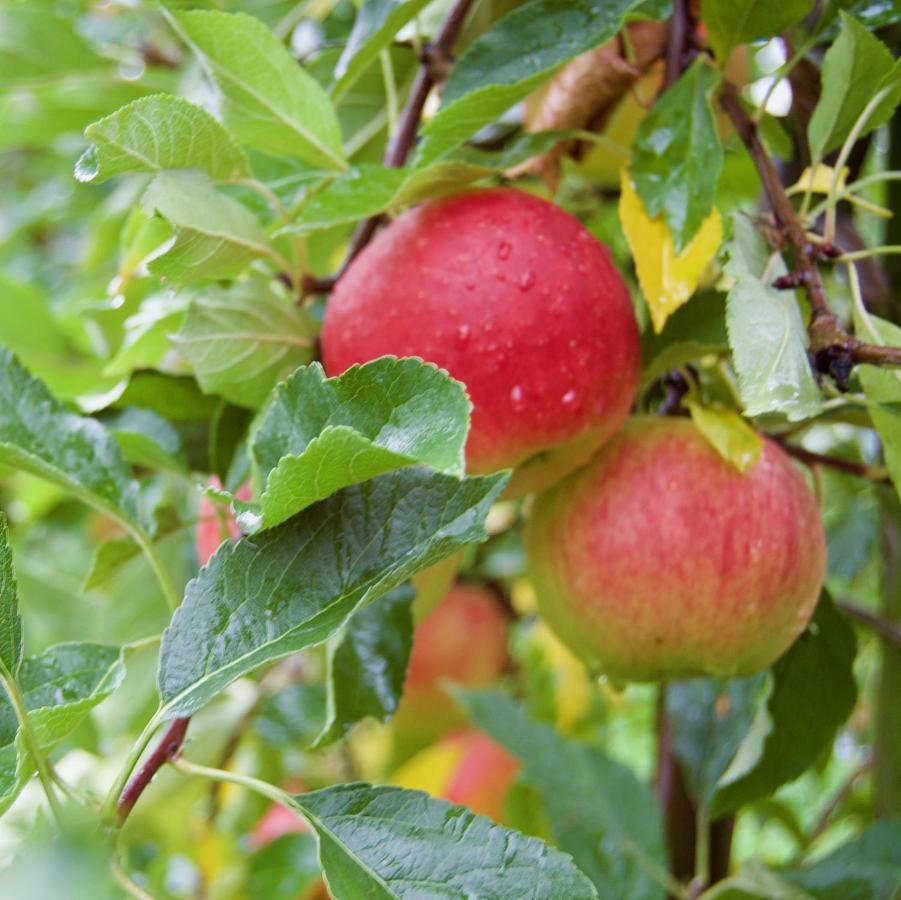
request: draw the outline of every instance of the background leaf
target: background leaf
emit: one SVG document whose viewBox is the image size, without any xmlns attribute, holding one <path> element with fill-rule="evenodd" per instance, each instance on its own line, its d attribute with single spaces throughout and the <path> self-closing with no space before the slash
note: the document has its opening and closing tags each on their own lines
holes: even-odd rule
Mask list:
<svg viewBox="0 0 901 900">
<path fill-rule="evenodd" d="M 350 727 L 366 717 L 373 717 L 383 722 L 390 718 L 397 708 L 403 689 L 412 642 L 413 625 L 412 604 L 415 592 L 410 585 L 403 585 L 371 605 L 360 610 L 353 615 L 344 630 L 330 642 L 328 650 L 328 687 L 327 722 L 315 745 L 322 746 L 341 738 Z"/>
<path fill-rule="evenodd" d="M 724 63 L 731 49 L 738 44 L 780 35 L 785 29 L 799 21 L 811 11 L 811 0 L 743 0 L 739 3 L 729 0 L 701 0 L 701 16 L 707 29 L 711 43 L 720 61 Z"/>
<path fill-rule="evenodd" d="M 448 556 L 464 544 L 484 540 L 483 519 L 507 480 L 501 475 L 460 480 L 419 469 L 398 471 L 347 489 L 268 531 L 221 547 L 196 578 L 187 585 L 185 598 L 163 635 L 158 682 L 166 718 L 190 715 L 236 678 L 299 649 L 321 643 L 336 633 L 356 610 L 392 590 L 416 571 Z"/>
<path fill-rule="evenodd" d="M 508 900 L 512 897 L 587 899 L 598 896 L 569 856 L 539 841 L 502 827 L 459 806 L 431 798 L 422 792 L 349 783 L 293 797 L 293 804 L 311 824 L 319 839 L 320 861 L 331 893 L 339 900 L 356 900 L 361 897 L 408 898 L 427 896 L 454 898 L 478 897 L 482 900 Z"/>
<path fill-rule="evenodd" d="M 523 709 L 502 692 L 487 690 L 456 693 L 475 724 L 523 761 L 525 779 L 539 791 L 558 846 L 572 855 L 582 871 L 592 879 L 600 897 L 618 900 L 623 897 L 659 900 L 661 888 L 647 873 L 648 864 L 666 870 L 659 808 L 649 787 L 641 783 L 629 769 L 586 744 L 568 740 L 548 726 L 527 720 Z"/>
<path fill-rule="evenodd" d="M 248 173 L 249 165 L 246 155 L 234 142 L 222 125 L 203 109 L 175 95 L 154 95 L 137 100 L 87 128 L 85 135 L 94 144 L 80 159 L 76 166 L 75 175 L 81 182 L 102 181 L 125 172 L 158 172 L 162 170 L 197 168 L 204 171 L 215 181 L 230 181 Z"/>
<path fill-rule="evenodd" d="M 18 603 L 18 597 L 6 515 L 0 510 L 0 665 L 15 679 L 22 658 L 23 646 L 22 624 Z"/>
<path fill-rule="evenodd" d="M 173 339 L 175 346 L 189 359 L 203 392 L 217 394 L 236 404 L 256 409 L 266 400 L 276 383 L 312 358 L 316 330 L 313 321 L 287 297 L 279 295 L 263 282 L 247 280 L 227 288 L 209 288 L 191 302 L 183 326 Z"/>
<path fill-rule="evenodd" d="M 288 51 L 260 20 L 250 15 L 206 10 L 171 13 L 177 29 L 190 43 L 221 92 L 226 125 L 241 143 L 277 156 L 287 156 L 330 169 L 345 168 L 337 117 L 323 88 L 304 71 Z"/>
</svg>

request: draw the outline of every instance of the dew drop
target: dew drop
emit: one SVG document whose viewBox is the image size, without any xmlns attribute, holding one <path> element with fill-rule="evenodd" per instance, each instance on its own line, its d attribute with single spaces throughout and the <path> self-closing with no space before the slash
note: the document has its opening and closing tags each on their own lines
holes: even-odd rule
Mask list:
<svg viewBox="0 0 901 900">
<path fill-rule="evenodd" d="M 529 291 L 535 283 L 535 278 L 534 273 L 530 270 L 526 270 L 520 277 L 518 281 L 518 285 L 523 292 Z"/>
<path fill-rule="evenodd" d="M 517 385 L 512 388 L 510 396 L 514 409 L 519 410 L 523 409 L 523 399 L 524 401 L 522 386 Z"/>
<path fill-rule="evenodd" d="M 562 396 L 561 401 L 563 405 L 569 408 L 575 407 L 577 403 L 578 397 L 577 393 L 574 389 L 570 389 Z"/>
<path fill-rule="evenodd" d="M 457 330 L 457 344 L 460 349 L 464 349 L 469 343 L 471 335 L 471 330 L 469 326 L 464 324 L 459 326 Z"/>
</svg>

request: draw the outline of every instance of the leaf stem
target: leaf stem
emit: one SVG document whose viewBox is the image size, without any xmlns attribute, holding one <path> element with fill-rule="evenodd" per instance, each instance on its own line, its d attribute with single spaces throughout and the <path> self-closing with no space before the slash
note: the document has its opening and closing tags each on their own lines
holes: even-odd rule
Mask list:
<svg viewBox="0 0 901 900">
<path fill-rule="evenodd" d="M 840 262 L 849 262 L 881 255 L 890 255 L 901 254 L 901 245 L 883 245 L 880 246 L 844 253 L 835 261 Z"/>
<path fill-rule="evenodd" d="M 396 81 L 391 57 L 388 50 L 383 49 L 379 55 L 386 97 L 386 107 L 389 135 L 393 135 L 397 128 L 398 120 L 398 99 Z"/>
<path fill-rule="evenodd" d="M 123 766 L 112 785 L 101 808 L 101 822 L 112 827 L 116 821 L 116 809 L 119 798 L 132 772 L 160 724 L 159 719 L 160 713 L 159 709 L 147 724 L 129 753 Z"/>
<path fill-rule="evenodd" d="M 50 764 L 43 753 L 31 724 L 24 697 L 18 684 L 4 664 L 0 663 L 0 680 L 13 708 L 19 724 L 19 729 L 27 748 L 33 759 L 37 773 L 53 815 L 58 825 L 63 826 L 63 817 L 61 808 L 53 786 L 53 778 Z"/>
<path fill-rule="evenodd" d="M 180 603 L 180 599 L 172 583 L 158 554 L 153 541 L 143 529 L 124 519 L 119 520 L 126 528 L 140 547 L 151 568 L 170 609 L 174 611 Z"/>
<path fill-rule="evenodd" d="M 173 767 L 185 774 L 203 777 L 217 781 L 239 785 L 268 798 L 281 805 L 289 805 L 291 797 L 287 792 L 259 779 L 242 774 L 196 764 L 179 757 L 170 761 Z"/>
</svg>

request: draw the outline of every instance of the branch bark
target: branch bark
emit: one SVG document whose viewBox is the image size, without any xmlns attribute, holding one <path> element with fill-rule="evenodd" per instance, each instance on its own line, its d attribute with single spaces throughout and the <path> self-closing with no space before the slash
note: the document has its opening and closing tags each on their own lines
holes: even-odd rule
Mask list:
<svg viewBox="0 0 901 900">
<path fill-rule="evenodd" d="M 809 466 L 824 466 L 877 483 L 892 484 L 891 479 L 888 475 L 865 464 L 810 451 L 800 445 L 791 443 L 780 436 L 770 435 L 771 439 L 780 445 L 785 452 Z"/>
<path fill-rule="evenodd" d="M 901 624 L 862 608 L 852 603 L 843 601 L 836 603 L 838 607 L 847 615 L 876 632 L 885 640 L 901 649 Z"/>
</svg>

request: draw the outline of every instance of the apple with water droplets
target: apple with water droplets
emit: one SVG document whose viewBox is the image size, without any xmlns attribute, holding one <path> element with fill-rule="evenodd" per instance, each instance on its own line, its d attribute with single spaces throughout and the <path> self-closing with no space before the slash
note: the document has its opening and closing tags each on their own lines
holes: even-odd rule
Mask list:
<svg viewBox="0 0 901 900">
<path fill-rule="evenodd" d="M 583 461 L 624 422 L 636 394 L 640 343 L 629 293 L 607 250 L 577 220 L 550 202 L 512 189 L 486 189 L 423 204 L 401 215 L 362 251 L 339 280 L 327 305 L 321 342 L 324 367 L 330 376 L 383 355 L 416 356 L 436 364 L 464 383 L 474 406 L 466 450 L 468 472 L 481 473 L 518 466 L 514 479 L 518 493 L 548 484 Z"/>
<path fill-rule="evenodd" d="M 751 674 L 773 663 L 804 630 L 815 608 L 823 584 L 826 558 L 825 539 L 818 505 L 801 471 L 778 445 L 765 438 L 760 458 L 742 473 L 725 461 L 688 419 L 638 417 L 633 419 L 585 466 L 537 497 L 526 531 L 527 557 L 542 616 L 559 637 L 592 668 L 619 680 L 643 681 L 704 675 L 724 678 Z"/>
</svg>

